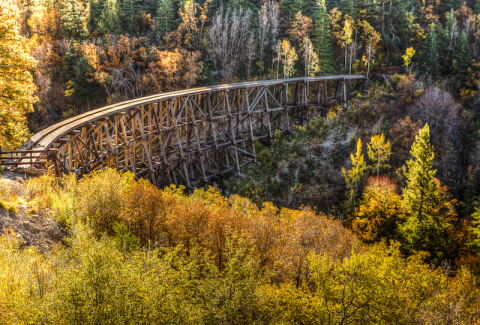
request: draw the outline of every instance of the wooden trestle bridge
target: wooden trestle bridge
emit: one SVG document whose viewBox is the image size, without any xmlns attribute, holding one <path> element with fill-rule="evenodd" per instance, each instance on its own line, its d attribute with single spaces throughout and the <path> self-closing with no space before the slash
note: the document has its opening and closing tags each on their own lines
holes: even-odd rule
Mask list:
<svg viewBox="0 0 480 325">
<path fill-rule="evenodd" d="M 115 104 L 91 111 L 51 126 L 35 135 L 16 151 L 0 153 L 0 163 L 8 168 L 39 168 L 52 167 L 58 176 L 64 173 L 76 173 L 79 177 L 97 169 L 110 167 L 122 171 L 132 171 L 139 178 L 147 178 L 160 188 L 171 184 L 182 185 L 190 189 L 221 180 L 224 174 L 231 171 L 240 172 L 241 167 L 256 161 L 255 146 L 256 141 L 269 145 L 277 133 L 291 135 L 293 125 L 300 125 L 314 115 L 326 115 L 329 105 L 345 103 L 359 92 L 365 91 L 366 79 L 361 75 L 329 76 L 260 81 L 220 85 L 159 94 Z"/>
</svg>

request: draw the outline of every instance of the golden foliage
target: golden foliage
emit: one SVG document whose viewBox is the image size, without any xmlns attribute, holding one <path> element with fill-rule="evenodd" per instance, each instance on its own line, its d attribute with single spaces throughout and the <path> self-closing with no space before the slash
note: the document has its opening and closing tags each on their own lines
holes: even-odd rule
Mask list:
<svg viewBox="0 0 480 325">
<path fill-rule="evenodd" d="M 362 241 L 371 242 L 381 238 L 390 238 L 393 232 L 388 230 L 388 224 L 394 224 L 396 215 L 399 211 L 401 204 L 401 198 L 397 191 L 397 185 L 386 176 L 380 177 L 371 177 L 368 182 L 363 192 L 362 199 L 359 206 L 355 211 L 352 222 L 352 228 L 357 235 Z"/>
<path fill-rule="evenodd" d="M 160 190 L 143 180 L 135 181 L 132 174 L 120 174 L 113 170 L 97 171 L 77 184 L 73 179 L 30 181 L 37 184 L 37 200 L 47 202 L 54 211 L 61 208 L 52 202 L 74 192 L 74 204 L 62 206 L 79 213 L 94 229 L 82 223 L 68 222 L 71 235 L 66 246 L 59 246 L 44 256 L 33 248 L 20 249 L 20 242 L 12 232 L 0 237 L 0 319 L 3 324 L 70 324 L 89 323 L 216 324 L 239 323 L 246 324 L 341 323 L 347 314 L 352 323 L 368 323 L 372 318 L 381 324 L 445 323 L 447 319 L 459 323 L 473 323 L 478 317 L 476 310 L 479 294 L 474 278 L 467 271 L 452 275 L 440 269 L 433 269 L 422 261 L 423 255 L 414 255 L 408 259 L 402 258 L 397 244 L 380 243 L 368 248 L 360 246 L 353 233 L 344 228 L 339 220 L 332 220 L 307 208 L 299 210 L 280 209 L 267 202 L 260 208 L 247 199 L 234 195 L 226 199 L 212 188 L 207 191 L 198 189 L 188 196 L 174 186 Z M 110 236 L 93 236 L 100 231 L 110 233 L 112 220 L 125 221 L 145 244 L 140 248 L 121 249 Z M 384 178 L 371 180 L 369 193 L 385 206 L 385 216 L 393 209 L 382 197 L 383 190 L 392 191 L 396 186 Z"/>
<path fill-rule="evenodd" d="M 25 114 L 33 111 L 33 103 L 37 100 L 33 93 L 36 89 L 30 72 L 37 65 L 37 61 L 29 55 L 29 49 L 27 48 L 25 39 L 19 35 L 16 20 L 17 10 L 10 0 L 7 0 L 0 8 L 0 116 L 0 148 L 14 149 L 27 140 L 30 134 L 26 125 L 26 119 Z"/>
</svg>

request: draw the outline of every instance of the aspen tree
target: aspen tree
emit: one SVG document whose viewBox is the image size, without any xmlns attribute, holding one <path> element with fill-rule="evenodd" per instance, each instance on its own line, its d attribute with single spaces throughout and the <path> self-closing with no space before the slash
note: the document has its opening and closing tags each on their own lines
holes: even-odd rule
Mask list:
<svg viewBox="0 0 480 325">
<path fill-rule="evenodd" d="M 302 45 L 304 54 L 305 72 L 305 77 L 310 77 L 315 75 L 315 73 L 319 72 L 320 68 L 318 64 L 318 56 L 314 51 L 313 46 L 311 41 L 307 36 L 303 41 Z"/>
<path fill-rule="evenodd" d="M 350 16 L 346 15 L 345 16 L 344 25 L 343 29 L 342 38 L 343 42 L 342 43 L 342 47 L 345 48 L 345 69 L 347 68 L 348 62 L 348 46 L 352 43 L 353 27 L 354 22 L 352 18 Z"/>
<path fill-rule="evenodd" d="M 380 135 L 374 135 L 371 139 L 371 143 L 367 144 L 368 150 L 368 155 L 370 160 L 376 164 L 377 174 L 377 178 L 379 175 L 379 170 L 381 166 L 385 166 L 388 162 L 391 154 L 391 147 L 390 142 L 385 142 L 385 138 L 383 133 Z"/>
<path fill-rule="evenodd" d="M 342 175 L 346 182 L 347 186 L 348 194 L 347 193 L 348 199 L 350 204 L 354 204 L 356 193 L 358 190 L 358 183 L 360 179 L 363 174 L 366 167 L 366 164 L 364 160 L 364 156 L 362 153 L 362 147 L 363 145 L 360 137 L 357 142 L 356 153 L 350 155 L 352 165 L 351 169 L 347 171 L 342 166 Z"/>
<path fill-rule="evenodd" d="M 290 42 L 284 39 L 282 43 L 282 48 L 281 46 L 282 52 L 281 51 L 282 58 L 283 70 L 284 74 L 284 78 L 288 78 L 295 72 L 294 67 L 295 62 L 297 61 L 298 57 L 296 53 L 295 48 L 291 46 Z"/>
<path fill-rule="evenodd" d="M 381 36 L 380 33 L 376 32 L 374 28 L 365 20 L 360 22 L 359 23 L 360 27 L 363 27 L 363 33 L 361 36 L 365 44 L 364 46 L 367 52 L 365 58 L 367 62 L 367 80 L 369 76 L 370 64 L 376 53 L 378 45 L 381 40 Z"/>
<path fill-rule="evenodd" d="M 28 50 L 25 45 L 25 40 L 18 33 L 18 29 L 16 20 L 17 10 L 12 2 L 8 1 L 0 7 L 0 148 L 4 148 L 13 149 L 21 145 L 29 136 L 25 114 L 29 112 L 33 112 L 33 103 L 37 100 L 33 93 L 36 89 L 30 71 L 36 67 L 37 61 L 28 54 Z"/>
</svg>

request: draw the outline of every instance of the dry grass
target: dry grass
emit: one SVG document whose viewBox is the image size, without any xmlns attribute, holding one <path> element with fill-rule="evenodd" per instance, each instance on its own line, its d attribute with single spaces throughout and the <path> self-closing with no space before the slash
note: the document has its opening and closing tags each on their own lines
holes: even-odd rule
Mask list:
<svg viewBox="0 0 480 325">
<path fill-rule="evenodd" d="M 18 210 L 16 206 L 12 204 L 10 204 L 2 200 L 0 200 L 0 207 L 7 211 L 16 213 Z"/>
</svg>

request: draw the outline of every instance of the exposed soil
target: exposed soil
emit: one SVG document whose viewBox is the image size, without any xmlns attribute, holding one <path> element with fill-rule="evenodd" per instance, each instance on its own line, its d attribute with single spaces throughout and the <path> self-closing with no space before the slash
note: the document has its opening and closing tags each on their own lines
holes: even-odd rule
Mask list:
<svg viewBox="0 0 480 325">
<path fill-rule="evenodd" d="M 17 205 L 17 212 L 6 211 L 0 207 L 0 235 L 12 230 L 25 246 L 36 246 L 40 251 L 45 252 L 49 250 L 54 245 L 60 242 L 67 234 L 65 228 L 61 225 L 46 211 L 32 207 L 28 205 Z M 5 172 L 0 175 L 12 188 L 19 198 L 23 196 L 23 181 L 33 176 L 9 172 Z"/>
</svg>

